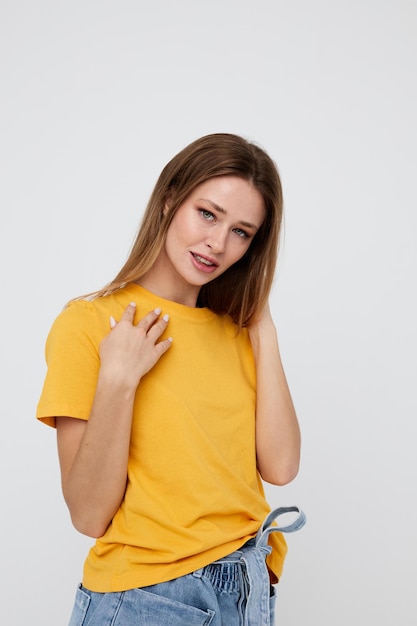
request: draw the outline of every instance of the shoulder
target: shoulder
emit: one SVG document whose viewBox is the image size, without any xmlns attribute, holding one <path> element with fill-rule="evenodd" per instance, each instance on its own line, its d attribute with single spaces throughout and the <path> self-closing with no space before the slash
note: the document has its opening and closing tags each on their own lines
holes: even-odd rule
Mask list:
<svg viewBox="0 0 417 626">
<path fill-rule="evenodd" d="M 110 329 L 109 320 L 109 315 L 100 314 L 98 306 L 95 301 L 81 300 L 74 300 L 67 305 L 58 315 L 55 319 L 52 325 L 47 338 L 46 345 L 47 352 L 60 348 L 66 352 L 77 350 L 82 345 L 92 348 L 96 351 L 101 340 Z"/>
<path fill-rule="evenodd" d="M 61 331 L 71 332 L 80 329 L 87 328 L 93 324 L 97 318 L 97 308 L 94 304 L 94 301 L 80 300 L 76 300 L 69 303 L 58 315 L 55 319 L 52 325 L 51 332 L 63 332 Z"/>
<path fill-rule="evenodd" d="M 110 331 L 110 316 L 118 319 L 132 299 L 128 289 L 123 288 L 109 295 L 95 297 L 91 299 L 80 299 L 72 300 L 58 315 L 55 319 L 50 330 L 49 339 L 58 336 L 64 335 L 68 337 L 84 338 L 89 337 L 95 342 L 99 341 Z"/>
</svg>

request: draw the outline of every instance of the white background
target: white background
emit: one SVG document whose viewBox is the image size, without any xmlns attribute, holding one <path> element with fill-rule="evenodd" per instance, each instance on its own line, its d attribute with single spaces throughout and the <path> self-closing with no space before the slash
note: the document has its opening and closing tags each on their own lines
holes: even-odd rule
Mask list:
<svg viewBox="0 0 417 626">
<path fill-rule="evenodd" d="M 126 257 L 150 192 L 163 165 L 188 142 L 208 132 L 233 131 L 261 143 L 278 163 L 285 191 L 286 233 L 272 304 L 279 330 L 282 352 L 303 432 L 303 460 L 299 476 L 290 486 L 266 488 L 272 505 L 298 503 L 308 514 L 308 526 L 288 538 L 289 554 L 280 588 L 280 626 L 392 625 L 414 622 L 416 611 L 417 516 L 416 511 L 416 289 L 417 3 L 412 0 L 297 0 L 123 1 L 2 0 L 0 5 L 1 215 L 1 353 L 2 359 L 1 516 L 2 622 L 6 625 L 66 626 L 89 541 L 72 529 L 60 490 L 54 431 L 36 422 L 34 415 L 45 372 L 43 346 L 50 325 L 68 298 L 100 287 L 115 275 Z"/>
</svg>

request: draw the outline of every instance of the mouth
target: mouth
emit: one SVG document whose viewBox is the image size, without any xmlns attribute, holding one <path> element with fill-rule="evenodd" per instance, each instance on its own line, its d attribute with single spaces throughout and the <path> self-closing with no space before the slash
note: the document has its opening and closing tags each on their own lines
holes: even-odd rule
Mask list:
<svg viewBox="0 0 417 626">
<path fill-rule="evenodd" d="M 208 272 L 213 271 L 218 267 L 218 263 L 211 259 L 196 253 L 192 252 L 191 251 L 191 255 L 195 266 L 200 270 Z"/>
</svg>

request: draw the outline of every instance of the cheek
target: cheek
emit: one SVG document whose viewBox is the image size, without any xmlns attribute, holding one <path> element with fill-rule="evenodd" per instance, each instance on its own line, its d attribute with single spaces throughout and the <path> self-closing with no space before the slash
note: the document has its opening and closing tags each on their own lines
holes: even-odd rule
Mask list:
<svg viewBox="0 0 417 626">
<path fill-rule="evenodd" d="M 181 242 L 184 237 L 184 231 L 177 222 L 173 222 L 170 227 L 168 231 L 165 244 L 167 248 L 171 249 L 175 249 Z"/>
<path fill-rule="evenodd" d="M 168 235 L 171 235 L 171 240 L 180 243 L 186 243 L 195 236 L 196 227 L 190 219 L 181 219 L 181 216 L 177 216 L 174 219 L 168 232 Z"/>
<path fill-rule="evenodd" d="M 251 242 L 247 243 L 237 242 L 230 250 L 230 265 L 232 265 L 242 259 L 248 250 Z"/>
</svg>

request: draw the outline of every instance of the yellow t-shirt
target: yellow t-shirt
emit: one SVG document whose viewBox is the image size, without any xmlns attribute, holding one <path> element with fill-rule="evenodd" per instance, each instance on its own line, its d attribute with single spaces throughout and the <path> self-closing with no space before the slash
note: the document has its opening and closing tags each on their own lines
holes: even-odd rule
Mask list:
<svg viewBox="0 0 417 626">
<path fill-rule="evenodd" d="M 47 373 L 36 416 L 49 425 L 55 425 L 54 416 L 62 415 L 87 420 L 91 410 L 100 362 L 99 343 L 110 330 L 109 316 L 119 319 L 129 302 L 135 301 L 137 305 L 136 322 L 156 306 L 171 316 L 166 334 L 173 336 L 173 345 L 141 381 L 135 398 L 125 498 L 103 537 L 99 538 L 88 554 L 84 568 L 83 584 L 91 590 L 99 592 L 120 591 L 166 581 L 187 574 L 231 553 L 254 536 L 270 509 L 265 499 L 262 483 L 256 467 L 255 440 L 255 407 L 256 385 L 255 364 L 247 329 L 239 333 L 230 318 L 217 315 L 205 308 L 191 308 L 161 298 L 132 283 L 115 293 L 95 300 L 73 302 L 55 320 L 46 343 Z M 269 538 L 274 550 L 267 560 L 270 568 L 280 578 L 286 550 L 285 540 L 279 532 Z"/>
</svg>

